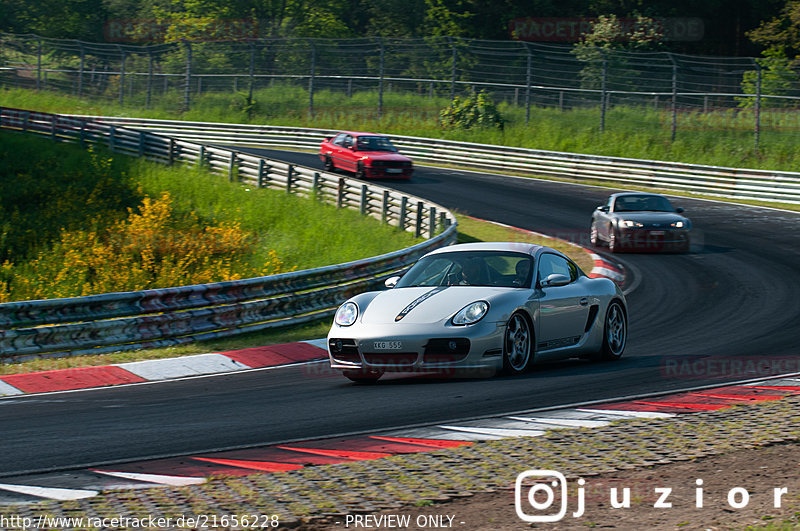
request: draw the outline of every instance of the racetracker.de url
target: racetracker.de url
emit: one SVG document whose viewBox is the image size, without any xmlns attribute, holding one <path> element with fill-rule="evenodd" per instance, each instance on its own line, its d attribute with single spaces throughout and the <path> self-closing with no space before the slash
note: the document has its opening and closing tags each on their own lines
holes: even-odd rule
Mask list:
<svg viewBox="0 0 800 531">
<path fill-rule="evenodd" d="M 202 515 L 166 517 L 147 516 L 143 517 L 124 516 L 106 517 L 57 517 L 49 515 L 40 515 L 33 517 L 0 514 L 0 529 L 59 529 L 82 528 L 113 529 L 173 529 L 177 528 L 198 529 L 230 528 L 251 529 L 277 528 L 280 524 L 278 515 L 247 514 L 243 515 Z"/>
</svg>

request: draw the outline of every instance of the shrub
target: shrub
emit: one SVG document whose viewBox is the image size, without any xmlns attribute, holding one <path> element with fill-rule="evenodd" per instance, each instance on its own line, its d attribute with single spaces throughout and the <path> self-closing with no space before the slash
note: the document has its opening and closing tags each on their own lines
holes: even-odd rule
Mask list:
<svg viewBox="0 0 800 531">
<path fill-rule="evenodd" d="M 446 129 L 498 128 L 502 130 L 505 122 L 491 97 L 482 90 L 463 98 L 458 96 L 451 102 L 449 106 L 440 112 L 440 124 Z"/>
</svg>

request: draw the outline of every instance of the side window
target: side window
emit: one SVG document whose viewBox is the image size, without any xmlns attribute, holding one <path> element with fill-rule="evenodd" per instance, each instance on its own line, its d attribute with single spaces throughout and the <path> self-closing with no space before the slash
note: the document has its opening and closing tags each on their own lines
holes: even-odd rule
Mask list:
<svg viewBox="0 0 800 531">
<path fill-rule="evenodd" d="M 577 280 L 578 276 L 578 269 L 573 263 L 558 255 L 546 253 L 542 255 L 539 260 L 538 273 L 538 278 L 540 281 L 552 274 L 561 274 L 570 278 L 571 282 Z"/>
<path fill-rule="evenodd" d="M 342 146 L 345 138 L 347 136 L 343 133 L 339 133 L 334 139 L 332 143 L 335 145 Z"/>
<path fill-rule="evenodd" d="M 343 142 L 343 146 L 346 148 L 351 148 L 353 145 L 353 137 L 349 135 L 346 135 Z"/>
</svg>

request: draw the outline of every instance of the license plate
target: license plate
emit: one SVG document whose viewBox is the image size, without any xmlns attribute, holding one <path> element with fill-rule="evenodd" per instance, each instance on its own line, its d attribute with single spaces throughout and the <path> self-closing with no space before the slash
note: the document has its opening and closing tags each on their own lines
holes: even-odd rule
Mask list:
<svg viewBox="0 0 800 531">
<path fill-rule="evenodd" d="M 400 341 L 373 341 L 373 348 L 376 350 L 402 350 L 404 344 Z"/>
<path fill-rule="evenodd" d="M 392 173 L 397 174 L 402 173 L 403 170 L 399 168 L 388 168 L 384 171 L 387 173 Z"/>
<path fill-rule="evenodd" d="M 650 234 L 656 236 L 662 236 L 666 234 L 666 231 L 650 231 Z"/>
</svg>

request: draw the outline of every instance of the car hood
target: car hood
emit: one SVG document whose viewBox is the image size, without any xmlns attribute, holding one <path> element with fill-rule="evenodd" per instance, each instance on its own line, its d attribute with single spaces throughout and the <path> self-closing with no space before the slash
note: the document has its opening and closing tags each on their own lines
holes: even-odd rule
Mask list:
<svg viewBox="0 0 800 531">
<path fill-rule="evenodd" d="M 360 154 L 367 157 L 372 160 L 379 161 L 400 161 L 409 162 L 412 160 L 410 158 L 405 156 L 398 153 L 385 152 L 377 151 L 361 151 Z"/>
<path fill-rule="evenodd" d="M 362 313 L 361 322 L 366 325 L 381 324 L 400 322 L 410 324 L 423 324 L 440 322 L 450 318 L 465 306 L 475 301 L 484 300 L 491 302 L 492 298 L 502 293 L 506 293 L 512 288 L 501 288 L 466 286 L 444 286 L 440 287 L 418 287 L 396 288 L 383 292 L 376 296 Z"/>
<path fill-rule="evenodd" d="M 637 212 L 623 212 L 615 213 L 615 215 L 618 219 L 625 220 L 629 220 L 639 222 L 649 226 L 661 224 L 665 225 L 677 221 L 689 221 L 678 213 L 672 212 L 635 211 Z"/>
</svg>

